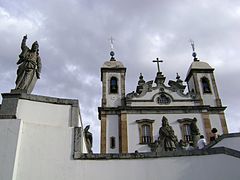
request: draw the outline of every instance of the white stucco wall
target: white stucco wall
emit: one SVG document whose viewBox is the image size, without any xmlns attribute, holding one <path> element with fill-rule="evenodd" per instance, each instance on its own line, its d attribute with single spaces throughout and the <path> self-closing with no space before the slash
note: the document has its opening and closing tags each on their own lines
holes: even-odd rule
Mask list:
<svg viewBox="0 0 240 180">
<path fill-rule="evenodd" d="M 21 106 L 18 110 L 18 116 L 21 117 L 21 131 L 19 131 L 19 120 L 12 123 L 0 121 L 0 142 L 7 142 L 3 140 L 6 136 L 14 144 L 16 144 L 16 137 L 15 132 L 20 132 L 20 142 L 18 138 L 17 154 L 15 162 L 14 177 L 12 178 L 6 174 L 0 174 L 1 180 L 80 180 L 78 179 L 97 180 L 101 179 L 108 180 L 115 180 L 129 179 L 144 180 L 149 179 L 153 180 L 166 179 L 187 180 L 193 179 L 197 180 L 208 179 L 227 180 L 225 179 L 238 180 L 240 176 L 239 166 L 240 162 L 238 158 L 222 154 L 215 155 L 199 156 L 175 157 L 146 159 L 118 160 L 72 160 L 72 154 L 73 132 L 69 125 L 70 109 L 70 105 L 59 105 L 21 100 L 19 104 Z M 3 159 L 6 152 L 16 151 L 15 145 L 9 145 L 8 151 L 0 147 L 0 158 Z M 14 157 L 10 153 L 7 158 L 10 162 Z M 170 125 L 175 126 L 174 122 L 170 121 Z M 168 118 L 171 119 L 169 115 L 164 115 Z M 3 167 L 2 160 L 0 166 Z"/>
<path fill-rule="evenodd" d="M 155 120 L 153 124 L 153 137 L 156 141 L 159 135 L 159 129 L 162 125 L 162 117 L 164 116 L 168 119 L 169 125 L 171 125 L 173 129 L 175 132 L 175 134 L 178 138 L 178 140 L 182 139 L 182 136 L 179 122 L 177 122 L 178 119 L 187 118 L 197 118 L 197 125 L 202 135 L 204 131 L 201 114 L 129 114 L 127 115 L 128 125 L 128 150 L 131 154 L 131 152 L 135 152 L 136 149 L 140 152 L 149 152 L 150 148 L 146 145 L 140 145 L 139 142 L 139 131 L 138 124 L 136 120 L 144 119 L 148 119 Z"/>
<path fill-rule="evenodd" d="M 235 150 L 240 151 L 240 137 L 233 137 L 229 138 L 226 138 L 222 140 L 212 147 L 225 147 L 230 148 Z"/>
<path fill-rule="evenodd" d="M 191 93 L 192 90 L 193 88 L 195 93 L 196 91 L 196 89 L 195 88 L 193 76 L 192 75 L 188 82 L 188 89 Z"/>
<path fill-rule="evenodd" d="M 224 134 L 223 133 L 223 131 L 221 123 L 220 116 L 217 114 L 211 114 L 209 115 L 211 126 L 212 128 L 216 128 L 218 130 L 217 134 L 220 135 Z"/>
<path fill-rule="evenodd" d="M 119 153 L 119 120 L 118 115 L 107 115 L 107 132 L 106 145 L 107 149 L 106 149 L 107 151 L 105 152 L 110 153 Z M 110 148 L 110 139 L 111 137 L 115 137 L 115 139 L 116 145 L 114 149 Z"/>
<path fill-rule="evenodd" d="M 0 119 L 0 179 L 3 180 L 8 180 L 12 179 L 12 177 L 14 170 L 14 166 L 16 155 L 17 147 L 18 143 L 18 139 L 20 128 L 20 120 L 18 119 Z"/>
<path fill-rule="evenodd" d="M 130 160 L 71 160 L 69 159 L 64 162 L 63 161 L 65 154 L 58 154 L 58 161 L 50 160 L 44 160 L 39 162 L 33 161 L 31 166 L 20 166 L 17 180 L 68 180 L 66 179 L 77 180 L 81 179 L 86 180 L 97 180 L 101 179 L 108 180 L 120 180 L 125 179 L 144 180 L 148 179 L 155 180 L 163 179 L 180 180 L 200 180 L 204 179 L 219 180 L 224 180 L 228 179 L 235 180 L 239 180 L 240 174 L 239 168 L 240 164 L 239 159 L 230 156 L 224 155 L 197 156 L 187 157 L 180 157 L 164 158 L 152 159 Z"/>
</svg>

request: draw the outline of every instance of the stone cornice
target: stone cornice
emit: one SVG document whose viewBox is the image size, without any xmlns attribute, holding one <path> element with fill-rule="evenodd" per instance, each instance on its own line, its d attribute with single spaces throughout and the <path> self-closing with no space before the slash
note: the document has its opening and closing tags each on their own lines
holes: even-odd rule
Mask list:
<svg viewBox="0 0 240 180">
<path fill-rule="evenodd" d="M 188 82 L 193 73 L 211 73 L 215 70 L 213 69 L 191 69 L 186 78 L 185 81 Z"/>
<path fill-rule="evenodd" d="M 2 93 L 2 95 L 3 99 L 8 98 L 21 99 L 33 101 L 49 103 L 57 104 L 70 105 L 75 106 L 73 107 L 78 107 L 78 100 L 76 99 L 66 99 L 53 97 L 45 96 L 36 95 L 23 93 Z"/>
<path fill-rule="evenodd" d="M 193 151 L 182 150 L 166 152 L 156 153 L 152 152 L 146 153 L 136 153 L 116 154 L 82 154 L 79 158 L 75 158 L 75 160 L 121 160 L 125 159 L 129 160 L 140 159 L 161 158 L 172 157 L 180 157 L 185 156 L 183 157 L 196 156 L 203 156 L 210 155 L 223 154 L 235 157 L 240 159 L 240 153 L 239 151 L 224 147 L 215 147 L 217 148 L 212 148 L 201 150 L 191 150 Z"/>
<path fill-rule="evenodd" d="M 128 111 L 134 110 L 147 111 L 151 110 L 155 111 L 159 110 L 163 111 L 174 110 L 187 110 L 185 111 L 192 110 L 196 110 L 205 112 L 209 111 L 210 112 L 216 112 L 223 111 L 228 107 L 224 106 L 219 107 L 205 106 L 120 106 L 118 107 L 98 107 L 98 111 L 122 111 L 124 110 L 130 112 Z"/>
</svg>

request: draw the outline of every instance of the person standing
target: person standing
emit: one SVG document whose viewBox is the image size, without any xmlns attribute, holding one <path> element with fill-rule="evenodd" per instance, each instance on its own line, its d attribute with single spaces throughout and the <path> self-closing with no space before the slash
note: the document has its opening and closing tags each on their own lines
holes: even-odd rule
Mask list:
<svg viewBox="0 0 240 180">
<path fill-rule="evenodd" d="M 197 145 L 198 149 L 204 149 L 204 148 L 206 145 L 206 141 L 203 135 L 200 135 L 200 139 L 198 140 Z"/>
<path fill-rule="evenodd" d="M 217 129 L 216 128 L 212 128 L 211 133 L 212 133 L 210 138 L 210 142 L 212 142 L 216 140 L 218 136 L 217 135 Z"/>
</svg>

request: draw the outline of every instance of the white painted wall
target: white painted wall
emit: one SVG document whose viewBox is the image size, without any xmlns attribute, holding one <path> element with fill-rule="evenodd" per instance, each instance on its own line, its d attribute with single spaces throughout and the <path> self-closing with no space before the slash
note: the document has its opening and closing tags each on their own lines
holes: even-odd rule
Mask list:
<svg viewBox="0 0 240 180">
<path fill-rule="evenodd" d="M 222 125 L 221 124 L 220 115 L 216 114 L 211 114 L 209 115 L 211 126 L 212 128 L 216 128 L 218 130 L 217 134 L 220 135 L 224 134 L 223 133 Z"/>
<path fill-rule="evenodd" d="M 61 105 L 51 104 L 21 100 L 19 104 L 21 106 L 18 110 L 18 114 L 21 118 L 21 133 L 19 143 L 17 149 L 17 159 L 15 160 L 14 177 L 13 179 L 6 173 L 0 174 L 1 180 L 76 180 L 83 179 L 94 180 L 105 179 L 103 180 L 122 179 L 131 179 L 142 180 L 149 179 L 153 180 L 166 179 L 171 179 L 184 180 L 193 179 L 197 180 L 208 179 L 227 180 L 225 179 L 238 180 L 240 176 L 239 168 L 240 164 L 239 159 L 231 156 L 221 154 L 217 155 L 178 157 L 174 157 L 147 159 L 119 160 L 72 160 L 72 149 L 73 135 L 72 127 L 69 128 L 70 106 L 66 105 Z M 12 164 L 13 155 L 16 150 L 16 137 L 15 132 L 19 131 L 19 121 L 16 120 L 13 124 L 6 122 L 0 121 L 0 126 L 1 130 L 8 129 L 7 131 L 0 131 L 1 135 L 0 137 L 1 143 L 9 141 L 4 141 L 4 137 L 8 137 L 10 144 L 8 150 L 14 152 L 7 155 L 7 160 Z M 1 161 L 6 153 L 1 146 L 0 156 Z M 175 126 L 175 122 L 170 121 L 170 125 Z M 171 119 L 171 116 L 165 115 L 167 118 Z M 233 142 L 239 144 L 239 140 Z M 2 162 L 0 166 L 3 167 Z M 10 130 L 13 130 L 13 134 Z M 154 119 L 154 117 L 149 118 Z M 10 171 L 12 166 L 11 164 Z"/>
<path fill-rule="evenodd" d="M 110 153 L 119 153 L 119 120 L 118 115 L 107 115 L 107 134 L 106 145 L 107 149 L 106 149 L 107 151 L 105 152 Z M 110 137 L 115 137 L 116 145 L 117 146 L 113 149 L 110 148 Z"/>
<path fill-rule="evenodd" d="M 177 122 L 178 119 L 187 118 L 197 118 L 197 125 L 201 133 L 205 132 L 204 131 L 203 123 L 201 114 L 129 114 L 127 115 L 128 125 L 128 150 L 131 154 L 131 152 L 135 152 L 136 149 L 140 152 L 149 152 L 150 150 L 148 146 L 146 145 L 140 145 L 139 142 L 139 133 L 138 124 L 136 120 L 144 119 L 148 119 L 155 120 L 153 124 L 153 136 L 154 140 L 157 140 L 159 135 L 159 129 L 162 125 L 162 117 L 164 116 L 168 119 L 169 125 L 171 125 L 173 129 L 175 132 L 175 134 L 178 138 L 178 140 L 182 139 L 182 136 L 179 122 Z"/>
<path fill-rule="evenodd" d="M 240 137 L 233 137 L 229 138 L 226 138 L 222 140 L 212 147 L 225 147 L 230 148 L 235 150 L 240 151 Z"/>
<path fill-rule="evenodd" d="M 20 120 L 18 119 L 1 119 L 0 122 L 0 179 L 3 180 L 8 180 L 12 179 L 12 177 L 14 170 L 14 166 L 16 155 L 18 142 L 18 138 L 20 129 Z"/>
<path fill-rule="evenodd" d="M 188 82 L 188 88 L 190 89 L 188 89 L 191 93 L 191 91 L 193 88 L 195 93 L 196 93 L 196 89 L 195 88 L 193 76 L 192 75 Z"/>
<path fill-rule="evenodd" d="M 81 179 L 86 180 L 97 180 L 101 179 L 108 180 L 120 180 L 124 179 L 143 180 L 149 179 L 154 180 L 164 179 L 179 180 L 200 180 L 204 179 L 223 180 L 229 179 L 234 180 L 239 180 L 240 174 L 239 168 L 240 164 L 239 159 L 230 156 L 224 155 L 197 156 L 187 157 L 180 157 L 164 158 L 152 159 L 130 160 L 68 160 L 63 162 L 61 157 L 65 156 L 66 154 L 59 154 L 59 161 L 47 160 L 42 161 L 39 163 L 32 161 L 32 166 L 21 166 L 19 174 L 16 180 L 56 180 L 77 180 Z"/>
</svg>

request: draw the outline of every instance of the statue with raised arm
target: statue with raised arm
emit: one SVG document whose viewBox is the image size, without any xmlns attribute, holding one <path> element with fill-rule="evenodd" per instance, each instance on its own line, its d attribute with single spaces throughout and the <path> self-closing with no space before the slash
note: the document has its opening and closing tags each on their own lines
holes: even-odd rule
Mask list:
<svg viewBox="0 0 240 180">
<path fill-rule="evenodd" d="M 26 45 L 27 37 L 27 36 L 26 34 L 23 38 L 21 45 L 21 49 L 22 51 L 20 55 L 19 54 L 19 59 L 17 62 L 18 68 L 17 72 L 16 85 L 15 90 L 24 90 L 22 91 L 30 94 L 32 91 L 34 87 L 37 80 L 38 79 L 40 79 L 41 65 L 41 60 L 39 54 L 39 46 L 37 41 L 35 41 L 32 45 L 31 49 Z"/>
</svg>

